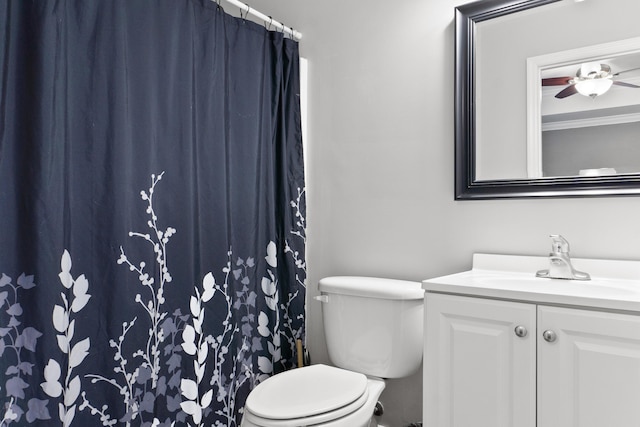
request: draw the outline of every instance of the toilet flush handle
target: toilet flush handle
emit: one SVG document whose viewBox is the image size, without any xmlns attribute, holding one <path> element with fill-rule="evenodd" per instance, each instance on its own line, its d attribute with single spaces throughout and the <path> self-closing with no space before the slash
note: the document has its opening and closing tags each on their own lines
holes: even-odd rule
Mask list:
<svg viewBox="0 0 640 427">
<path fill-rule="evenodd" d="M 318 301 L 323 303 L 327 303 L 329 302 L 329 298 L 328 295 L 319 295 L 314 297 L 314 299 Z"/>
</svg>

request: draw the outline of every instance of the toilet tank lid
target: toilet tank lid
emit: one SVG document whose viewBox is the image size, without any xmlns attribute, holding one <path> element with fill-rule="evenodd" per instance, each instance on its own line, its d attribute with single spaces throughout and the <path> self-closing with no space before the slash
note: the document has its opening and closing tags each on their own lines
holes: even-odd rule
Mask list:
<svg viewBox="0 0 640 427">
<path fill-rule="evenodd" d="M 334 276 L 324 278 L 319 281 L 318 287 L 320 292 L 324 293 L 365 297 L 395 300 L 415 300 L 424 298 L 424 292 L 420 282 L 381 278 L 354 276 Z"/>
</svg>

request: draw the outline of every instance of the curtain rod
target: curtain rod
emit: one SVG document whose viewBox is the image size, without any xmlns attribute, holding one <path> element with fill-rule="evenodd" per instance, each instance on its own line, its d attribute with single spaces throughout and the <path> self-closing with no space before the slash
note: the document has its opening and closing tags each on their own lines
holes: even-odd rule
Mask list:
<svg viewBox="0 0 640 427">
<path fill-rule="evenodd" d="M 238 0 L 224 0 L 239 8 L 245 12 L 265 21 L 265 26 L 268 22 L 269 26 L 273 25 L 276 28 L 285 32 L 293 37 L 298 40 L 302 38 L 302 34 L 291 27 L 287 27 L 283 24 L 264 14 L 252 8 L 248 5 Z"/>
</svg>

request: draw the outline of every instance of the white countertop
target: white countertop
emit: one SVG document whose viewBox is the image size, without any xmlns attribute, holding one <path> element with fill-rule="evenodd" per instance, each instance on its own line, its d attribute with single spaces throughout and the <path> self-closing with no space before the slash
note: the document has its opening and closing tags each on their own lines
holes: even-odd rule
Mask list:
<svg viewBox="0 0 640 427">
<path fill-rule="evenodd" d="M 593 279 L 586 281 L 540 278 L 535 277 L 536 271 L 548 268 L 549 262 L 547 257 L 482 254 L 474 254 L 472 270 L 423 281 L 423 289 L 428 292 L 436 292 L 539 303 L 566 305 L 615 310 L 640 312 L 640 261 L 599 260 L 589 259 L 571 259 L 575 269 L 589 273 Z"/>
</svg>

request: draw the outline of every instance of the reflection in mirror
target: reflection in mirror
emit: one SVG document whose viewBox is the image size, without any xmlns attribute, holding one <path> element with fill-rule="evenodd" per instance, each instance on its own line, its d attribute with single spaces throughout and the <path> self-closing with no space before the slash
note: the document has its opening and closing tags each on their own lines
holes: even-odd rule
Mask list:
<svg viewBox="0 0 640 427">
<path fill-rule="evenodd" d="M 529 128 L 528 143 L 528 177 L 588 176 L 617 175 L 640 173 L 640 91 L 640 37 L 620 41 L 550 54 L 528 59 L 528 84 L 530 88 L 528 114 Z"/>
<path fill-rule="evenodd" d="M 475 179 L 481 181 L 499 179 L 529 179 L 527 169 L 527 58 L 533 57 L 555 51 L 559 35 L 540 30 L 550 26 L 560 26 L 562 16 L 566 15 L 564 2 L 556 2 L 531 8 L 523 11 L 478 22 L 475 29 L 476 44 L 475 55 L 475 88 L 476 122 L 475 134 L 476 140 Z"/>
</svg>

